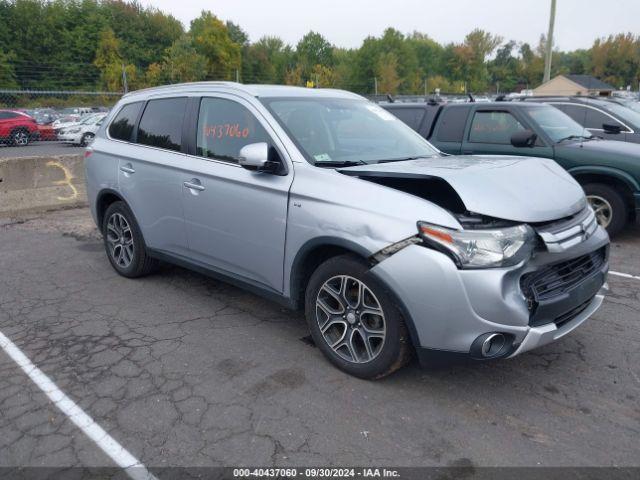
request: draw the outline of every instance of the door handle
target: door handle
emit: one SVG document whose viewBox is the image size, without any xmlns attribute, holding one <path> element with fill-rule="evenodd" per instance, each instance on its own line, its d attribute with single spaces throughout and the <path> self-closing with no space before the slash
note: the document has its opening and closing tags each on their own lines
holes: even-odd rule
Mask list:
<svg viewBox="0 0 640 480">
<path fill-rule="evenodd" d="M 120 166 L 120 170 L 125 173 L 131 174 L 135 173 L 135 170 L 130 163 L 129 164 L 122 166 Z"/>
<path fill-rule="evenodd" d="M 473 150 L 463 150 L 462 153 L 464 155 L 471 155 L 473 154 Z"/>
<path fill-rule="evenodd" d="M 204 191 L 206 189 L 205 188 L 200 182 L 195 179 L 191 180 L 193 181 L 187 181 L 183 182 L 183 185 L 187 188 L 194 190 L 200 191 Z"/>
</svg>

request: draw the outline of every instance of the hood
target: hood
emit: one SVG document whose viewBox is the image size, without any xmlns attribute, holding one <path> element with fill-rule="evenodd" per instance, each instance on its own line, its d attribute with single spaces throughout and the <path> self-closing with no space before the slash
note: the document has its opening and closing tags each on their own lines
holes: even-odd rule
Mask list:
<svg viewBox="0 0 640 480">
<path fill-rule="evenodd" d="M 581 186 L 553 160 L 537 158 L 498 156 L 450 156 L 444 157 L 358 166 L 339 169 L 342 174 L 374 180 L 381 178 L 409 179 L 413 182 L 425 179 L 424 189 L 430 188 L 428 179 L 439 179 L 445 182 L 456 192 L 467 211 L 501 219 L 530 223 L 547 222 L 575 214 L 586 207 L 586 200 Z M 437 197 L 432 196 L 431 201 L 438 204 Z"/>
<path fill-rule="evenodd" d="M 621 133 L 620 140 L 592 140 L 581 142 L 577 141 L 569 143 L 565 142 L 555 145 L 556 152 L 574 152 L 578 151 L 591 152 L 598 154 L 617 155 L 628 157 L 632 157 L 636 159 L 640 158 L 640 144 L 622 141 L 624 137 Z"/>
</svg>

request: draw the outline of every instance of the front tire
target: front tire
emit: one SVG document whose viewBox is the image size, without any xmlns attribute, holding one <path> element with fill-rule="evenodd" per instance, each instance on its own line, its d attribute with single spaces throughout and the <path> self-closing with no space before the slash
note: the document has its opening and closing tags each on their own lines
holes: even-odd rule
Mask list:
<svg viewBox="0 0 640 480">
<path fill-rule="evenodd" d="M 407 363 L 410 359 L 411 347 L 407 329 L 403 319 L 386 288 L 370 271 L 365 262 L 352 255 L 343 255 L 326 260 L 312 275 L 306 290 L 305 301 L 306 318 L 315 343 L 325 356 L 336 366 L 347 373 L 363 379 L 377 379 L 389 375 Z"/>
<path fill-rule="evenodd" d="M 103 220 L 102 231 L 106 253 L 111 264 L 118 274 L 128 278 L 138 278 L 152 273 L 157 267 L 159 262 L 148 254 L 141 232 L 133 214 L 127 205 L 120 200 L 110 205 L 106 211 Z"/>
<path fill-rule="evenodd" d="M 625 226 L 629 217 L 629 210 L 621 193 L 614 188 L 606 184 L 598 183 L 591 183 L 583 186 L 587 199 L 594 210 L 599 224 L 606 229 L 611 237 L 617 235 Z"/>
<path fill-rule="evenodd" d="M 80 143 L 81 147 L 85 147 L 89 145 L 93 142 L 94 138 L 94 134 L 90 133 L 85 133 L 82 137 Z"/>
</svg>

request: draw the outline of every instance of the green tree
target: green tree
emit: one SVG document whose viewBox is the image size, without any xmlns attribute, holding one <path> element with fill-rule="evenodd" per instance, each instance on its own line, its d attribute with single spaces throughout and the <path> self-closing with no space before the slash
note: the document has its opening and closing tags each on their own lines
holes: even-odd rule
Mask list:
<svg viewBox="0 0 640 480">
<path fill-rule="evenodd" d="M 7 89 L 18 89 L 19 87 L 16 76 L 14 67 L 11 62 L 15 59 L 14 55 L 10 53 L 6 53 L 0 50 L 0 88 Z"/>
<path fill-rule="evenodd" d="M 94 64 L 100 72 L 102 87 L 109 91 L 121 91 L 123 87 L 123 73 L 124 61 L 120 53 L 120 43 L 112 29 L 108 28 L 101 33 L 95 56 Z"/>
<path fill-rule="evenodd" d="M 283 83 L 287 69 L 292 68 L 294 54 L 290 46 L 286 45 L 279 37 L 265 36 L 260 39 L 255 43 L 248 46 L 243 55 L 242 81 L 252 83 Z"/>
<path fill-rule="evenodd" d="M 520 82 L 519 71 L 520 60 L 514 56 L 513 52 L 516 47 L 516 41 L 509 41 L 497 50 L 495 59 L 488 64 L 488 71 L 493 83 L 499 84 L 501 91 L 513 91 Z"/>
<path fill-rule="evenodd" d="M 196 81 L 202 80 L 206 77 L 207 71 L 207 60 L 204 56 L 199 54 L 194 47 L 190 36 L 186 34 L 174 42 L 172 46 L 167 49 L 161 66 L 163 77 L 167 82 L 172 83 Z"/>
<path fill-rule="evenodd" d="M 193 44 L 197 52 L 207 60 L 207 78 L 212 79 L 229 79 L 234 78 L 236 69 L 239 69 L 241 65 L 241 46 L 233 41 L 230 37 L 227 28 L 224 23 L 208 11 L 203 11 L 199 18 L 194 19 L 191 23 L 190 33 L 193 40 Z"/>
<path fill-rule="evenodd" d="M 595 76 L 617 87 L 623 87 L 627 85 L 636 85 L 640 74 L 640 37 L 637 37 L 631 33 L 626 34 L 612 35 L 604 39 L 597 39 L 591 49 L 591 57 L 593 72 Z"/>
<path fill-rule="evenodd" d="M 227 29 L 229 37 L 233 42 L 238 44 L 242 46 L 246 46 L 250 44 L 248 35 L 241 27 L 241 26 L 231 21 L 227 21 L 225 25 Z"/>
<path fill-rule="evenodd" d="M 301 66 L 303 76 L 309 77 L 312 73 L 313 68 L 317 65 L 322 65 L 328 67 L 333 66 L 333 47 L 323 36 L 318 33 L 311 31 L 304 36 L 298 43 L 296 47 L 296 57 L 297 63 Z"/>
<path fill-rule="evenodd" d="M 467 78 L 460 79 L 468 82 L 468 86 L 471 91 L 484 91 L 488 88 L 490 80 L 486 61 L 488 56 L 491 55 L 502 42 L 502 38 L 480 29 L 475 29 L 466 36 L 464 41 L 463 48 L 464 52 L 460 57 L 461 60 L 467 62 L 466 69 Z"/>
<path fill-rule="evenodd" d="M 398 59 L 393 52 L 387 52 L 380 55 L 376 67 L 376 77 L 378 80 L 378 92 L 388 94 L 396 94 L 401 83 L 401 80 L 397 72 L 398 64 Z"/>
</svg>

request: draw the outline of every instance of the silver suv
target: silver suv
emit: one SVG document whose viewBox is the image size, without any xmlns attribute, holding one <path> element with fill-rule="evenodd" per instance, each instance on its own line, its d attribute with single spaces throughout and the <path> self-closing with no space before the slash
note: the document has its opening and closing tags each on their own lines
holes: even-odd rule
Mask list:
<svg viewBox="0 0 640 480">
<path fill-rule="evenodd" d="M 350 92 L 277 86 L 251 86 L 225 82 L 184 84 L 138 91 L 124 96 L 101 127 L 86 154 L 86 179 L 92 214 L 103 235 L 108 259 L 118 273 L 126 277 L 146 276 L 163 260 L 236 283 L 295 309 L 304 309 L 314 342 L 330 361 L 348 373 L 364 378 L 379 378 L 403 366 L 415 352 L 424 366 L 459 360 L 483 360 L 511 357 L 558 339 L 579 326 L 601 306 L 608 267 L 608 235 L 597 224 L 580 186 L 552 160 L 515 157 L 446 156 L 382 108 Z"/>
</svg>

